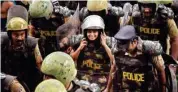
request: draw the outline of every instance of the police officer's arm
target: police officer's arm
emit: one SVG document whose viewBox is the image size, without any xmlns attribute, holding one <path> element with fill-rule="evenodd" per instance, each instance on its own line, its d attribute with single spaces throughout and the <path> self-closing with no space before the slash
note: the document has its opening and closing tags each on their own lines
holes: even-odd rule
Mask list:
<svg viewBox="0 0 178 92">
<path fill-rule="evenodd" d="M 1 18 L 6 18 L 7 17 L 7 13 L 9 8 L 14 5 L 13 2 L 11 2 L 10 0 L 8 1 L 1 2 Z"/>
<path fill-rule="evenodd" d="M 170 38 L 171 50 L 171 56 L 176 60 L 178 60 L 178 29 L 174 20 L 172 19 L 168 19 L 167 23 L 168 21 L 169 33 Z"/>
<path fill-rule="evenodd" d="M 153 65 L 154 65 L 157 71 L 159 79 L 159 81 L 161 85 L 161 89 L 162 91 L 160 92 L 166 92 L 166 85 L 165 87 L 166 83 L 166 77 L 164 69 L 164 63 L 163 59 L 161 55 L 155 55 L 157 56 L 152 56 Z"/>
<path fill-rule="evenodd" d="M 161 45 L 158 41 L 154 41 L 145 40 L 141 41 L 143 42 L 142 48 L 141 46 L 143 52 L 146 53 L 150 54 L 151 55 L 159 55 L 163 53 L 163 49 Z M 139 37 L 139 39 L 140 39 L 140 38 Z"/>
<path fill-rule="evenodd" d="M 105 92 L 110 92 L 111 87 L 112 87 L 114 75 L 115 70 L 116 72 L 116 68 L 115 59 L 112 63 L 111 61 L 111 66 L 109 74 L 108 83 L 106 87 Z M 113 55 L 113 57 L 114 57 L 114 56 Z"/>
<path fill-rule="evenodd" d="M 16 77 L 9 75 L 4 74 L 2 72 L 1 76 L 1 78 L 3 74 L 4 75 L 4 78 L 1 80 L 3 85 L 4 85 L 4 89 L 9 91 L 12 92 L 26 92 L 24 88 L 18 81 L 16 78 Z"/>
<path fill-rule="evenodd" d="M 15 79 L 16 80 L 13 80 L 10 86 L 10 88 L 11 92 L 26 92 L 23 86 Z"/>
<path fill-rule="evenodd" d="M 104 48 L 106 51 L 106 52 L 110 59 L 110 62 L 111 66 L 109 76 L 108 83 L 106 88 L 106 92 L 107 92 L 111 89 L 112 83 L 112 75 L 115 69 L 115 65 L 116 67 L 115 63 L 114 56 L 111 51 L 111 50 L 106 43 L 106 35 L 107 34 L 103 33 L 101 35 L 101 43 Z"/>
<path fill-rule="evenodd" d="M 164 68 L 164 63 L 163 59 L 161 55 L 163 51 L 162 47 L 160 43 L 156 41 L 155 42 L 146 40 L 147 41 L 141 41 L 141 40 L 139 37 L 140 42 L 144 43 L 143 44 L 138 46 L 141 46 L 142 50 L 144 53 L 149 53 L 147 54 L 152 55 L 152 60 L 153 64 L 155 67 L 158 73 L 159 79 L 159 80 L 162 85 L 161 84 L 162 88 L 160 89 L 163 89 L 162 92 L 165 92 L 165 88 L 166 80 Z"/>
<path fill-rule="evenodd" d="M 41 65 L 43 60 L 39 49 L 39 45 L 37 43 L 34 51 L 34 52 L 37 66 L 39 70 L 41 69 Z"/>
</svg>

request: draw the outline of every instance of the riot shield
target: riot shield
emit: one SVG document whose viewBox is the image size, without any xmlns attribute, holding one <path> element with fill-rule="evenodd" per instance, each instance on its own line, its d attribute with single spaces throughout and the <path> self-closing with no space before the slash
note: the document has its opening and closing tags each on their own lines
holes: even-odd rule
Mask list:
<svg viewBox="0 0 178 92">
<path fill-rule="evenodd" d="M 24 7 L 20 5 L 15 5 L 9 8 L 11 9 L 8 10 L 7 19 L 7 24 L 9 20 L 14 17 L 20 17 L 27 21 L 28 23 L 28 12 L 25 7 Z"/>
</svg>

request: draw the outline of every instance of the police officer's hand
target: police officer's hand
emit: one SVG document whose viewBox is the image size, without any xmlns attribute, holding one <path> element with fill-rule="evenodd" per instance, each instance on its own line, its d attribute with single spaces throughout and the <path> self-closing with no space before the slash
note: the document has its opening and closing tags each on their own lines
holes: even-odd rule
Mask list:
<svg viewBox="0 0 178 92">
<path fill-rule="evenodd" d="M 83 50 L 83 49 L 87 44 L 87 42 L 85 38 L 83 38 L 80 43 L 79 49 L 82 50 Z"/>
<path fill-rule="evenodd" d="M 10 88 L 11 92 L 26 92 L 24 88 L 17 80 L 13 80 L 13 81 L 10 86 Z"/>
<path fill-rule="evenodd" d="M 107 37 L 105 33 L 103 31 L 101 34 L 101 43 L 103 46 L 107 45 L 106 42 L 106 37 Z"/>
</svg>

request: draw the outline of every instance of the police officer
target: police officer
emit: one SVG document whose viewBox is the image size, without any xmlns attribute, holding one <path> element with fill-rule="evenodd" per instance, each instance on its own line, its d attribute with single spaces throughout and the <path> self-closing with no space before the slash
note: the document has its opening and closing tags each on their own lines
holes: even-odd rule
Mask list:
<svg viewBox="0 0 178 92">
<path fill-rule="evenodd" d="M 26 92 L 24 88 L 18 81 L 15 76 L 8 75 L 3 73 L 0 73 L 1 82 L 2 84 L 1 83 L 2 87 L 1 85 L 2 89 L 1 91 L 6 92 Z"/>
<path fill-rule="evenodd" d="M 70 16 L 70 10 L 68 8 L 60 6 L 58 1 L 56 0 L 48 0 L 42 1 L 34 0 L 30 5 L 29 10 L 29 14 L 31 18 L 31 23 L 33 27 L 31 28 L 35 29 L 31 32 L 33 36 L 40 38 L 39 42 L 40 51 L 42 55 L 43 58 L 52 52 L 59 50 L 58 45 L 58 43 L 56 39 L 56 29 L 64 23 L 64 16 Z"/>
<path fill-rule="evenodd" d="M 30 89 L 32 91 L 33 91 L 35 86 L 37 85 L 40 80 L 40 74 L 38 69 L 36 68 L 40 68 L 41 60 L 41 55 L 39 54 L 39 50 L 37 44 L 37 39 L 32 37 L 30 37 L 27 35 L 28 25 L 27 21 L 20 17 L 14 17 L 10 19 L 7 24 L 7 32 L 2 32 L 1 35 L 1 43 L 2 57 L 1 62 L 2 60 L 2 72 L 15 76 L 17 76 L 20 80 L 25 82 Z M 34 81 L 31 81 L 32 80 Z"/>
<path fill-rule="evenodd" d="M 69 56 L 71 55 L 65 54 L 67 53 L 56 51 L 58 52 L 53 52 L 48 55 L 44 58 L 44 60 L 42 64 L 41 71 L 45 74 L 44 77 L 45 80 L 50 79 L 56 79 L 62 83 L 65 87 L 67 91 L 72 92 L 73 92 L 77 89 L 75 88 L 79 88 L 78 85 L 77 87 L 73 81 L 76 76 L 77 72 L 73 59 Z"/>
<path fill-rule="evenodd" d="M 57 51 L 55 52 L 53 52 L 45 57 L 44 61 L 43 61 L 41 69 L 44 74 L 45 74 L 44 79 L 45 80 L 52 79 L 56 79 L 62 83 L 68 92 L 87 92 L 91 91 L 94 92 L 98 92 L 98 90 L 100 90 L 99 86 L 97 84 L 88 82 L 88 81 L 83 80 L 79 80 L 76 78 L 77 72 L 75 65 L 75 63 L 71 57 L 71 56 L 63 52 Z"/>
<path fill-rule="evenodd" d="M 48 1 L 34 1 L 30 4 L 29 9 L 29 13 L 31 20 L 32 27 L 31 31 L 31 35 L 35 37 L 40 38 L 38 42 L 40 51 L 43 58 L 50 53 L 57 50 L 56 44 L 57 42 L 56 43 L 56 39 L 55 35 L 56 37 L 55 31 L 58 26 L 59 26 L 58 23 L 53 23 L 57 25 L 53 25 L 52 21 L 50 17 L 52 16 L 53 8 L 53 6 L 50 0 L 46 0 Z"/>
<path fill-rule="evenodd" d="M 117 69 L 115 74 L 113 86 L 114 86 L 114 92 L 127 91 L 131 91 L 131 92 L 135 91 L 148 92 L 158 91 L 159 90 L 161 92 L 165 92 L 166 88 L 166 78 L 164 68 L 164 62 L 161 55 L 162 49 L 159 43 L 155 43 L 151 41 L 142 41 L 140 37 L 136 35 L 136 31 L 134 27 L 129 25 L 122 27 L 119 31 L 114 37 L 118 41 L 117 44 L 118 51 L 114 53 L 117 67 Z M 153 70 L 156 69 L 156 71 L 152 71 L 152 68 Z M 153 69 L 152 65 L 155 68 Z"/>
<path fill-rule="evenodd" d="M 170 39 L 171 51 L 170 55 L 176 60 L 177 60 L 178 56 L 178 49 L 177 51 L 178 43 L 178 30 L 174 20 L 173 19 L 173 13 L 171 9 L 166 7 L 163 5 L 159 4 L 159 2 L 153 1 L 143 1 L 139 0 L 138 3 L 138 8 L 140 11 L 139 15 L 132 16 L 132 24 L 136 27 L 138 35 L 142 38 L 142 39 L 147 40 L 159 41 L 163 47 L 163 51 L 164 49 L 165 53 L 168 47 L 168 46 L 166 42 L 169 34 Z"/>
</svg>

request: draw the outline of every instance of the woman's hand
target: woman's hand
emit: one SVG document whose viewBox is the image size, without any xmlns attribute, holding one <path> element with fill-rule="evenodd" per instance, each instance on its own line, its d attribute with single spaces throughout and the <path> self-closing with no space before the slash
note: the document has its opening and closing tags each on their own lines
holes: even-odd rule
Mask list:
<svg viewBox="0 0 178 92">
<path fill-rule="evenodd" d="M 102 32 L 100 38 L 101 36 L 101 42 L 102 46 L 105 46 L 106 44 L 106 37 L 107 37 L 105 33 L 106 32 Z"/>
<path fill-rule="evenodd" d="M 83 50 L 83 49 L 87 44 L 87 42 L 85 38 L 83 38 L 80 43 L 79 49 L 82 50 Z"/>
</svg>

